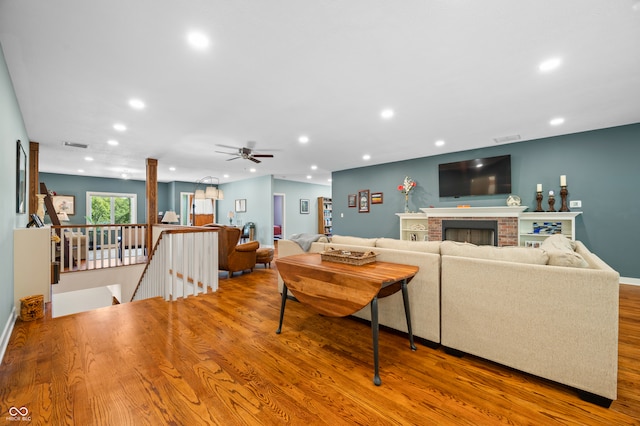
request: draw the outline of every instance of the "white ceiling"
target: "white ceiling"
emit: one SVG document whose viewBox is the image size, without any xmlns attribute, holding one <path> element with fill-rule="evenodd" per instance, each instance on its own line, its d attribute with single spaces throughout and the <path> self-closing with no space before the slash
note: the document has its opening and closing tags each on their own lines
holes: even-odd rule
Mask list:
<svg viewBox="0 0 640 426">
<path fill-rule="evenodd" d="M 525 140 L 640 122 L 640 1 L 636 0 L 466 0 L 323 0 L 92 1 L 80 0 L 0 0 L 0 38 L 30 139 L 40 143 L 40 171 L 85 175 L 120 178 L 123 172 L 133 179 L 145 180 L 145 158 L 157 158 L 159 181 L 195 181 L 210 174 L 225 182 L 266 174 L 285 179 L 326 184 L 333 171 L 495 145 L 494 138 L 518 134 Z M 255 140 L 257 149 L 277 149 L 275 157 L 258 164 L 214 152 L 219 144 L 242 146 Z M 188 31 L 196 29 L 208 34 L 212 44 L 203 51 L 194 50 L 185 42 Z M 562 58 L 562 64 L 555 72 L 541 73 L 537 65 L 553 56 Z M 130 98 L 142 98 L 147 108 L 138 112 L 127 106 Z M 394 108 L 395 116 L 389 120 L 379 118 L 383 108 Z M 63 141 L 88 144 L 88 149 L 64 147 Z M 562 126 L 551 127 L 548 120 L 560 116 L 566 120 Z M 120 134 L 111 127 L 118 121 L 129 128 Z M 306 145 L 296 141 L 303 133 L 311 139 Z M 116 138 L 121 144 L 109 147 L 107 140 Z M 443 148 L 433 145 L 439 139 L 447 141 Z"/>
</svg>

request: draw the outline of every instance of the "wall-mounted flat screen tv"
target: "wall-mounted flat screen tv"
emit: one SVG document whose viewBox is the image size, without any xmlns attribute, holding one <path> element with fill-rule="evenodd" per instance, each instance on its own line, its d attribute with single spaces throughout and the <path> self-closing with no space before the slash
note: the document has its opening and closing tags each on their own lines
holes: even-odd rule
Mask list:
<svg viewBox="0 0 640 426">
<path fill-rule="evenodd" d="M 442 164 L 439 165 L 439 193 L 440 197 L 453 197 L 481 195 L 507 194 L 511 193 L 511 166 L 510 155 L 492 157 L 476 159 Z"/>
</svg>

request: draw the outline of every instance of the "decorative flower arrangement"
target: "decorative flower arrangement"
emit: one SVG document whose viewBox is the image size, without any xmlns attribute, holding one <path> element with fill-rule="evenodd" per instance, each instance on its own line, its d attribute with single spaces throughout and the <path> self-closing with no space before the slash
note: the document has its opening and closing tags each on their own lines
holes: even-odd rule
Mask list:
<svg viewBox="0 0 640 426">
<path fill-rule="evenodd" d="M 416 186 L 416 182 L 410 177 L 406 176 L 403 183 L 396 188 L 403 193 L 403 194 L 408 195 L 411 190 Z"/>
<path fill-rule="evenodd" d="M 405 213 L 409 213 L 408 197 L 410 192 L 416 187 L 416 183 L 411 177 L 407 176 L 404 179 L 403 184 L 399 185 L 397 188 L 399 191 L 405 195 Z"/>
</svg>

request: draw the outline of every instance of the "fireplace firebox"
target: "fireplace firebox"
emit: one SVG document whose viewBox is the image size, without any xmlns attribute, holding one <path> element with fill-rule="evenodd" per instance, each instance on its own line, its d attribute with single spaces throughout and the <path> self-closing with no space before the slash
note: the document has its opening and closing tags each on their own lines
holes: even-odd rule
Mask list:
<svg viewBox="0 0 640 426">
<path fill-rule="evenodd" d="M 442 220 L 442 239 L 461 242 L 466 242 L 478 245 L 489 245 L 498 246 L 498 222 L 495 220 Z"/>
</svg>

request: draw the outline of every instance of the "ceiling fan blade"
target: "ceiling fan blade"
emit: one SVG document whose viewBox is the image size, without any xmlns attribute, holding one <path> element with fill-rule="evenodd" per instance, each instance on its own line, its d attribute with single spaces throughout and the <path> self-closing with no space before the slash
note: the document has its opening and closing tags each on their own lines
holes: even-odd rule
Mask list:
<svg viewBox="0 0 640 426">
<path fill-rule="evenodd" d="M 253 154 L 252 157 L 261 157 L 268 158 L 272 158 L 275 156 L 272 154 Z"/>
<path fill-rule="evenodd" d="M 215 151 L 213 152 L 220 153 L 230 155 L 238 156 L 238 154 L 236 153 L 232 153 L 219 151 Z"/>
<path fill-rule="evenodd" d="M 214 144 L 217 146 L 230 149 L 237 150 L 235 151 L 242 149 L 241 147 L 232 146 L 220 144 Z"/>
<path fill-rule="evenodd" d="M 257 159 L 252 156 L 250 157 L 246 158 L 256 163 L 261 163 L 261 161 Z"/>
<path fill-rule="evenodd" d="M 227 159 L 226 161 L 229 161 L 234 160 L 242 157 L 236 156 L 235 157 Z"/>
</svg>

